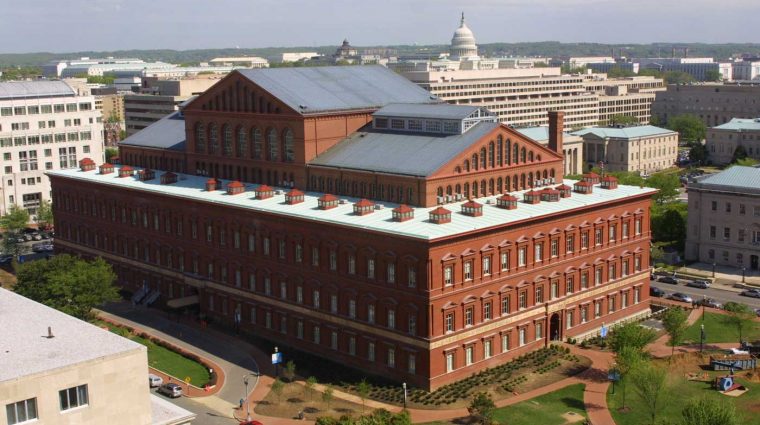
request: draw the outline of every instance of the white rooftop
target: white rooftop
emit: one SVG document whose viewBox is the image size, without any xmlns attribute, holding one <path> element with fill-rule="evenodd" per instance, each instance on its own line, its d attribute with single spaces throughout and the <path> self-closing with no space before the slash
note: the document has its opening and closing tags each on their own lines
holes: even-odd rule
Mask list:
<svg viewBox="0 0 760 425">
<path fill-rule="evenodd" d="M 273 188 L 281 191 L 270 199 L 258 200 L 252 190 L 258 188 L 258 184 L 245 184 L 246 192 L 238 195 L 226 195 L 226 185 L 230 180 L 223 181 L 222 189 L 211 192 L 205 191 L 206 177 L 178 174 L 180 178 L 176 184 L 160 185 L 160 177 L 163 171 L 155 170 L 155 179 L 143 182 L 134 177 L 118 178 L 119 167 L 115 167 L 115 172 L 103 175 L 96 170 L 85 172 L 75 169 L 48 171 L 48 175 L 98 183 L 121 189 L 130 189 L 214 204 L 227 205 L 307 220 L 425 240 L 434 240 L 476 230 L 480 230 L 576 209 L 594 206 L 635 196 L 653 194 L 655 189 L 620 185 L 617 189 L 608 190 L 597 187 L 588 195 L 573 193 L 570 198 L 564 198 L 557 202 L 542 202 L 538 204 L 521 203 L 523 191 L 511 193 L 520 199 L 516 210 L 501 209 L 496 206 L 497 195 L 475 199 L 483 205 L 483 215 L 478 218 L 460 214 L 462 201 L 442 205 L 451 212 L 451 223 L 437 224 L 430 222 L 428 213 L 438 207 L 413 207 L 414 218 L 404 222 L 392 221 L 392 209 L 400 204 L 376 201 L 381 208 L 368 215 L 361 216 L 353 214 L 353 203 L 358 202 L 358 198 L 335 196 L 347 202 L 329 210 L 317 209 L 317 200 L 324 193 L 306 192 L 304 202 L 293 205 L 285 204 L 284 198 L 287 188 Z M 572 186 L 576 181 L 565 179 L 564 184 Z M 557 187 L 559 182 L 545 187 Z"/>
<path fill-rule="evenodd" d="M 185 424 L 196 417 L 196 414 L 189 411 L 163 398 L 151 393 L 150 395 L 151 407 L 151 414 L 152 418 L 151 425 L 166 425 Z"/>
<path fill-rule="evenodd" d="M 0 382 L 49 371 L 119 353 L 135 350 L 145 350 L 144 346 L 19 295 L 13 292 L 0 288 Z M 47 338 L 49 326 L 54 338 Z"/>
</svg>

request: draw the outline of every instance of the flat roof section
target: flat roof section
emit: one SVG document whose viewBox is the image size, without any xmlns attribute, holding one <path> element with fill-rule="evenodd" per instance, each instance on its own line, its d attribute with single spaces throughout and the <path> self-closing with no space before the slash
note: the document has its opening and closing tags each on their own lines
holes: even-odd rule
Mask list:
<svg viewBox="0 0 760 425">
<path fill-rule="evenodd" d="M 538 204 L 518 203 L 517 209 L 509 210 L 498 208 L 496 202 L 497 195 L 476 199 L 484 206 L 482 216 L 474 217 L 460 213 L 460 205 L 466 201 L 450 203 L 443 206 L 452 211 L 450 223 L 438 224 L 430 222 L 428 213 L 438 207 L 412 207 L 415 217 L 401 223 L 392 220 L 392 210 L 400 204 L 376 201 L 376 210 L 366 215 L 354 215 L 353 204 L 360 199 L 343 196 L 336 196 L 346 202 L 327 210 L 319 210 L 317 200 L 324 193 L 306 192 L 303 202 L 292 205 L 285 203 L 284 195 L 290 189 L 277 187 L 281 193 L 267 199 L 255 199 L 255 194 L 250 192 L 260 186 L 255 184 L 245 184 L 245 193 L 230 196 L 225 192 L 227 181 L 223 181 L 219 191 L 207 192 L 204 187 L 208 177 L 195 176 L 177 173 L 179 178 L 176 184 L 160 185 L 161 171 L 155 170 L 155 179 L 141 182 L 137 177 L 118 177 L 118 166 L 116 172 L 107 174 L 99 174 L 97 170 L 85 171 L 74 169 L 48 171 L 46 175 L 100 184 L 122 190 L 129 189 L 153 194 L 187 199 L 197 202 L 242 208 L 247 210 L 291 217 L 319 223 L 327 223 L 338 226 L 355 228 L 422 240 L 433 240 L 535 218 L 544 217 L 573 209 L 596 206 L 607 202 L 624 200 L 633 196 L 652 195 L 656 189 L 620 185 L 617 189 L 608 190 L 598 187 L 589 195 L 575 193 L 569 198 L 562 198 L 557 202 L 542 202 Z M 522 199 L 523 191 L 511 193 Z M 573 185 L 575 181 L 565 179 L 564 184 Z M 555 187 L 563 182 L 558 182 L 548 187 Z"/>
<path fill-rule="evenodd" d="M 0 82 L 0 100 L 36 98 L 70 96 L 76 96 L 76 92 L 68 85 L 62 81 L 54 80 L 56 81 L 26 81 Z"/>
<path fill-rule="evenodd" d="M 650 125 L 645 125 L 639 126 L 617 128 L 613 128 L 593 127 L 580 130 L 570 133 L 579 136 L 583 136 L 590 133 L 602 138 L 614 138 L 627 139 L 654 136 L 664 134 L 676 133 L 675 131 Z"/>
<path fill-rule="evenodd" d="M 0 367 L 0 382 L 49 371 L 129 351 L 145 349 L 143 346 L 127 339 L 7 290 L 0 288 Z M 48 339 L 48 327 L 50 327 L 53 337 Z"/>
</svg>

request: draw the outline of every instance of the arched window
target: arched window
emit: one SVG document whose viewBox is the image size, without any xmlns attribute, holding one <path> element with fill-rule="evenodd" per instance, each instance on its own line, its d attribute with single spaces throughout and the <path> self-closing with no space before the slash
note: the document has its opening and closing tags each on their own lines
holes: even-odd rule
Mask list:
<svg viewBox="0 0 760 425">
<path fill-rule="evenodd" d="M 212 123 L 209 127 L 209 154 L 215 154 L 218 149 L 218 129 L 216 125 Z"/>
<path fill-rule="evenodd" d="M 283 147 L 284 161 L 287 162 L 292 162 L 295 160 L 294 139 L 293 133 L 291 129 L 286 128 L 283 133 L 283 141 L 284 149 Z"/>
<path fill-rule="evenodd" d="M 486 189 L 487 191 L 486 185 L 486 181 L 487 180 L 483 179 L 480 184 L 481 196 L 486 196 Z"/>
<path fill-rule="evenodd" d="M 494 142 L 490 142 L 489 144 L 488 151 L 488 166 L 492 168 L 495 166 L 495 157 L 494 153 L 495 147 Z"/>
<path fill-rule="evenodd" d="M 469 172 L 470 170 L 470 162 L 469 160 L 465 160 L 464 163 L 464 170 L 465 172 Z"/>
<path fill-rule="evenodd" d="M 513 156 L 512 160 L 513 164 L 518 164 L 519 162 L 519 146 L 516 142 L 514 145 L 513 152 Z"/>
<path fill-rule="evenodd" d="M 199 121 L 196 125 L 195 130 L 196 148 L 196 152 L 200 152 L 205 153 L 206 149 L 206 141 L 205 126 Z"/>
<path fill-rule="evenodd" d="M 525 147 L 522 147 L 520 150 L 520 161 L 521 163 L 525 163 L 526 161 L 526 151 Z"/>
<path fill-rule="evenodd" d="M 511 151 L 511 139 L 507 139 L 505 146 L 505 164 L 508 165 L 511 163 L 511 156 L 512 158 Z"/>
<path fill-rule="evenodd" d="M 548 178 L 548 174 L 547 170 L 543 170 L 543 179 L 547 179 Z"/>
<path fill-rule="evenodd" d="M 533 151 L 529 151 L 528 154 L 528 158 L 529 162 L 533 162 L 534 160 L 534 155 Z"/>
<path fill-rule="evenodd" d="M 478 196 L 478 183 L 477 181 L 473 181 L 472 186 L 472 195 L 474 198 Z"/>
<path fill-rule="evenodd" d="M 251 131 L 252 149 L 251 154 L 253 159 L 263 159 L 263 144 L 261 130 L 258 128 L 254 127 Z"/>
<path fill-rule="evenodd" d="M 508 192 L 510 189 L 511 180 L 510 182 L 510 176 L 506 176 L 504 179 L 504 192 Z"/>
<path fill-rule="evenodd" d="M 555 176 L 555 171 L 554 169 L 550 169 L 549 174 L 550 172 L 550 177 L 554 178 Z"/>
<path fill-rule="evenodd" d="M 472 157 L 472 166 L 474 170 L 478 170 L 478 156 L 477 154 L 473 154 Z"/>
<path fill-rule="evenodd" d="M 520 188 L 521 190 L 526 188 L 526 177 L 524 173 L 522 173 L 520 177 Z"/>
<path fill-rule="evenodd" d="M 448 195 L 452 195 L 452 186 L 450 185 L 448 185 L 446 189 L 446 194 Z"/>
<path fill-rule="evenodd" d="M 464 183 L 464 190 L 463 194 L 465 198 L 469 198 L 470 194 L 469 185 L 469 183 Z"/>
<path fill-rule="evenodd" d="M 496 164 L 499 166 L 503 166 L 503 139 L 501 135 L 499 135 L 498 137 L 497 135 L 496 154 Z"/>
<path fill-rule="evenodd" d="M 518 190 L 519 188 L 519 183 L 518 176 L 516 173 L 513 177 L 513 190 Z"/>
<path fill-rule="evenodd" d="M 482 169 L 486 169 L 487 167 L 487 163 L 486 150 L 485 148 L 481 148 L 480 152 L 481 168 Z"/>
<path fill-rule="evenodd" d="M 270 128 L 267 133 L 267 145 L 268 159 L 271 161 L 277 161 L 279 157 L 279 149 L 277 137 L 277 132 L 274 128 Z"/>
<path fill-rule="evenodd" d="M 462 193 L 461 189 L 461 185 L 460 184 L 456 184 L 455 188 L 455 192 L 456 194 L 460 194 Z"/>
<path fill-rule="evenodd" d="M 237 133 L 237 157 L 241 158 L 245 158 L 248 148 L 247 138 L 247 134 L 244 127 L 239 127 Z"/>
<path fill-rule="evenodd" d="M 532 189 L 534 180 L 533 177 L 533 173 L 528 172 L 528 187 L 531 187 Z"/>
<path fill-rule="evenodd" d="M 438 187 L 437 190 L 437 195 L 438 197 L 442 197 L 444 192 L 443 193 L 443 189 L 442 187 Z"/>
<path fill-rule="evenodd" d="M 222 135 L 223 153 L 224 156 L 232 156 L 232 130 L 229 125 L 225 124 L 223 127 Z"/>
</svg>

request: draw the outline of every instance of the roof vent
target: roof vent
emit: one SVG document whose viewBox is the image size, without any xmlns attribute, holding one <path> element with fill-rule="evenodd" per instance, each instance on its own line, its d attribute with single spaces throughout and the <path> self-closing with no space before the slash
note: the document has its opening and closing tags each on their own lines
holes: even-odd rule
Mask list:
<svg viewBox="0 0 760 425">
<path fill-rule="evenodd" d="M 165 185 L 168 184 L 176 183 L 177 181 L 177 175 L 170 171 L 161 175 L 160 180 L 161 184 Z"/>
<path fill-rule="evenodd" d="M 598 184 L 599 182 L 600 177 L 597 173 L 591 172 L 582 175 L 582 181 L 591 183 L 592 184 Z"/>
<path fill-rule="evenodd" d="M 615 190 L 618 186 L 618 181 L 616 177 L 610 175 L 603 177 L 601 180 L 601 187 L 605 189 Z"/>
<path fill-rule="evenodd" d="M 138 178 L 140 181 L 144 181 L 151 180 L 155 178 L 155 172 L 152 170 L 147 168 L 138 172 Z"/>
<path fill-rule="evenodd" d="M 483 208 L 482 205 L 475 201 L 471 200 L 461 205 L 461 210 L 462 214 L 474 217 L 482 216 L 483 212 Z"/>
<path fill-rule="evenodd" d="M 514 196 L 509 194 L 505 194 L 498 198 L 497 199 L 497 207 L 510 210 L 517 208 L 517 198 Z"/>
<path fill-rule="evenodd" d="M 256 199 L 267 199 L 272 197 L 274 192 L 274 191 L 270 186 L 266 185 L 260 185 L 256 190 Z"/>
<path fill-rule="evenodd" d="M 572 189 L 570 186 L 563 184 L 556 187 L 554 188 L 559 191 L 562 198 L 567 198 L 571 197 L 571 193 Z"/>
<path fill-rule="evenodd" d="M 286 204 L 292 205 L 300 203 L 304 201 L 304 193 L 300 190 L 293 188 L 289 192 L 285 194 L 285 200 Z"/>
<path fill-rule="evenodd" d="M 48 329 L 48 333 L 46 338 L 51 339 L 55 337 L 53 333 L 52 332 L 52 327 L 49 326 Z"/>
<path fill-rule="evenodd" d="M 407 221 L 414 218 L 414 210 L 405 204 L 402 204 L 398 207 L 393 209 L 392 212 L 393 219 L 398 222 L 402 222 Z"/>
<path fill-rule="evenodd" d="M 103 163 L 105 164 L 100 165 L 99 170 L 100 168 L 100 174 L 109 174 L 114 172 L 114 167 L 112 164 L 108 163 Z"/>
<path fill-rule="evenodd" d="M 541 200 L 544 201 L 551 202 L 555 202 L 559 201 L 561 194 L 559 190 L 547 188 L 541 191 Z"/>
<path fill-rule="evenodd" d="M 367 199 L 362 199 L 353 205 L 353 210 L 355 214 L 361 216 L 373 213 L 375 208 L 374 209 L 375 204 Z"/>
<path fill-rule="evenodd" d="M 79 166 L 80 164 L 81 171 L 91 171 L 95 169 L 96 168 L 96 164 L 95 163 L 92 159 L 87 157 L 79 161 Z"/>
<path fill-rule="evenodd" d="M 337 207 L 339 201 L 334 195 L 330 194 L 326 194 L 319 198 L 318 199 L 318 208 L 324 210 L 328 210 Z"/>
<path fill-rule="evenodd" d="M 574 191 L 581 194 L 589 194 L 593 193 L 593 185 L 591 182 L 585 181 L 579 181 L 574 184 Z"/>
<path fill-rule="evenodd" d="M 245 187 L 241 182 L 237 181 L 233 181 L 227 184 L 227 194 L 230 195 L 236 195 L 245 192 Z"/>
<path fill-rule="evenodd" d="M 439 207 L 429 212 L 429 220 L 433 223 L 438 224 L 442 224 L 451 222 L 451 211 L 448 210 L 442 207 Z"/>
<path fill-rule="evenodd" d="M 128 165 L 123 165 L 119 170 L 119 177 L 121 178 L 125 177 L 132 176 L 134 172 L 133 168 Z"/>
<path fill-rule="evenodd" d="M 541 199 L 541 192 L 539 191 L 531 190 L 523 194 L 524 200 L 525 203 L 532 204 L 536 204 L 540 203 Z"/>
<path fill-rule="evenodd" d="M 218 182 L 215 178 L 211 178 L 207 180 L 205 185 L 206 191 L 210 192 L 216 190 L 218 186 Z"/>
</svg>

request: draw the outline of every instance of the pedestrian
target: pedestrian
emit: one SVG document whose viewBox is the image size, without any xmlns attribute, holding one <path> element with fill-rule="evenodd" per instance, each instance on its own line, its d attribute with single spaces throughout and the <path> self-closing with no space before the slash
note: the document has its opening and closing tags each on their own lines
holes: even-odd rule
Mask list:
<svg viewBox="0 0 760 425">
<path fill-rule="evenodd" d="M 239 409 L 242 409 L 243 408 L 244 400 L 242 397 L 239 401 Z"/>
</svg>

